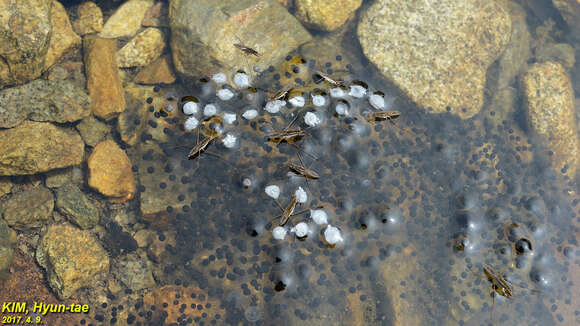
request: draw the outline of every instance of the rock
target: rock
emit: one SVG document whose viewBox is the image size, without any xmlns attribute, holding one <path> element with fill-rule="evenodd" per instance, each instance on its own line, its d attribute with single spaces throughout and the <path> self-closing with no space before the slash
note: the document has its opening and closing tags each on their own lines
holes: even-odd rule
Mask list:
<svg viewBox="0 0 580 326">
<path fill-rule="evenodd" d="M 275 66 L 290 52 L 311 39 L 310 35 L 293 16 L 275 0 L 263 0 L 258 2 L 251 0 L 230 0 L 222 1 L 217 7 L 215 1 L 207 0 L 176 0 L 170 2 L 169 15 L 171 30 L 171 47 L 173 55 L 173 61 L 176 71 L 186 77 L 196 78 L 201 75 L 210 75 L 218 71 L 236 71 L 240 69 L 251 71 L 256 65 L 263 69 L 271 65 Z M 232 45 L 235 43 L 243 43 L 253 48 L 262 55 L 258 58 L 244 53 Z"/>
<path fill-rule="evenodd" d="M 551 157 L 553 168 L 557 173 L 565 173 L 573 178 L 576 174 L 578 166 L 580 162 L 578 137 L 575 116 L 574 94 L 570 78 L 566 70 L 561 64 L 553 62 L 535 63 L 525 74 L 522 78 L 521 89 L 530 129 L 542 139 L 554 153 Z"/>
<path fill-rule="evenodd" d="M 135 35 L 141 27 L 141 23 L 144 18 L 146 13 L 153 4 L 154 0 L 129 0 L 120 6 L 110 18 L 106 22 L 99 36 L 103 38 L 109 38 L 130 37 Z"/>
<path fill-rule="evenodd" d="M 160 141 L 167 141 L 167 135 L 162 131 L 166 127 L 171 127 L 166 121 L 155 118 L 154 112 L 150 112 L 148 108 L 151 106 L 157 106 L 154 99 L 153 104 L 147 103 L 147 99 L 152 99 L 156 97 L 153 86 L 129 85 L 126 89 L 127 99 L 127 110 L 119 116 L 117 128 L 123 141 L 127 144 L 133 146 L 137 144 L 138 138 L 145 131 L 151 135 L 153 140 Z M 154 128 L 147 122 L 150 120 L 156 123 Z"/>
<path fill-rule="evenodd" d="M 96 33 L 100 32 L 103 28 L 103 15 L 101 10 L 94 2 L 90 1 L 86 1 L 79 5 L 77 9 L 78 19 L 76 23 L 77 29 L 80 35 L 84 35 Z"/>
<path fill-rule="evenodd" d="M 51 80 L 53 81 L 39 79 L 24 85 L 5 89 L 0 91 L 0 128 L 11 128 L 16 126 L 26 119 L 37 121 L 49 121 L 61 123 L 72 122 L 82 119 L 90 114 L 91 104 L 89 97 L 84 90 L 74 85 L 72 82 L 63 80 Z"/>
<path fill-rule="evenodd" d="M 347 20 L 353 16 L 355 11 L 360 7 L 362 0 L 295 0 L 295 15 L 302 23 L 311 28 L 323 31 L 334 31 L 343 25 Z"/>
<path fill-rule="evenodd" d="M 147 66 L 161 55 L 165 47 L 165 42 L 163 34 L 158 28 L 147 28 L 136 36 L 120 50 L 117 53 L 117 63 L 120 68 L 127 68 L 141 66 Z"/>
<path fill-rule="evenodd" d="M 12 262 L 13 258 L 13 254 L 14 252 L 12 247 L 12 243 L 9 241 L 11 237 L 11 231 L 7 224 L 0 218 L 0 276 L 9 268 Z"/>
<path fill-rule="evenodd" d="M 79 187 L 72 183 L 67 183 L 67 184 L 59 188 L 56 194 L 56 207 L 67 219 L 78 226 L 82 229 L 91 229 L 99 222 L 99 210 L 95 205 L 79 188 Z"/>
<path fill-rule="evenodd" d="M 40 76 L 45 66 L 45 56 L 47 52 L 52 32 L 51 19 L 50 15 L 53 4 L 52 0 L 4 1 L 0 4 L 0 88 L 8 85 L 23 84 Z"/>
<path fill-rule="evenodd" d="M 56 63 L 64 56 L 73 50 L 79 48 L 81 43 L 81 39 L 73 30 L 68 17 L 66 10 L 58 1 L 54 0 L 51 15 L 52 33 L 45 61 L 45 70 L 51 67 Z"/>
<path fill-rule="evenodd" d="M 149 85 L 158 84 L 171 84 L 175 82 L 176 78 L 175 74 L 174 74 L 172 65 L 168 56 L 163 56 L 152 63 L 146 67 L 137 74 L 133 80 L 133 82 L 140 84 L 145 84 Z"/>
<path fill-rule="evenodd" d="M 94 116 L 90 115 L 77 124 L 76 127 L 84 141 L 86 145 L 93 147 L 105 139 L 110 132 L 110 127 L 106 124 L 98 120 Z"/>
<path fill-rule="evenodd" d="M 58 188 L 71 181 L 72 177 L 72 167 L 67 168 L 48 171 L 45 175 L 45 183 L 46 187 L 51 188 Z"/>
<path fill-rule="evenodd" d="M 13 187 L 13 184 L 8 177 L 0 177 L 0 197 L 1 197 L 11 192 Z"/>
<path fill-rule="evenodd" d="M 566 69 L 570 70 L 574 67 L 575 63 L 575 52 L 574 48 L 570 45 L 566 43 L 547 43 L 540 46 L 536 47 L 535 52 L 535 56 L 538 61 L 544 61 L 542 62 L 550 61 L 557 62 L 563 65 Z"/>
<path fill-rule="evenodd" d="M 577 0 L 553 0 L 553 5 L 557 8 L 561 15 L 572 31 L 570 34 L 573 38 L 579 38 L 580 28 L 580 21 L 577 19 L 580 15 L 580 2 Z"/>
<path fill-rule="evenodd" d="M 166 3 L 160 1 L 153 5 L 149 9 L 146 13 L 144 18 L 141 24 L 146 27 L 169 27 L 168 7 Z"/>
<path fill-rule="evenodd" d="M 84 144 L 80 136 L 76 131 L 66 128 L 56 126 L 50 123 L 36 122 L 26 121 L 14 129 L 0 130 L 0 171 L 0 175 L 19 175 L 34 174 L 60 168 L 81 164 L 83 160 L 84 150 Z"/>
<path fill-rule="evenodd" d="M 512 26 L 510 40 L 501 56 L 498 60 L 498 88 L 506 87 L 514 83 L 516 77 L 526 68 L 526 64 L 531 55 L 530 51 L 531 41 L 531 36 L 528 30 L 526 20 L 526 12 L 522 7 L 514 2 L 507 2 L 508 10 L 511 18 Z"/>
<path fill-rule="evenodd" d="M 59 63 L 53 66 L 48 72 L 47 79 L 50 80 L 67 80 L 73 83 L 77 87 L 84 90 L 86 87 L 86 81 L 83 62 L 77 61 L 64 61 L 66 62 Z"/>
<path fill-rule="evenodd" d="M 87 86 L 93 105 L 93 113 L 98 117 L 107 120 L 112 119 L 125 110 L 125 99 L 121 81 L 118 70 L 116 58 L 116 40 L 110 40 L 89 36 L 84 38 L 84 55 L 85 67 L 87 78 Z"/>
<path fill-rule="evenodd" d="M 427 2 L 416 0 L 411 1 L 403 0 L 390 1 L 380 0 L 367 8 L 361 17 L 358 27 L 358 37 L 366 57 L 381 71 L 384 76 L 395 84 L 412 100 L 424 108 L 431 108 L 434 113 L 446 112 L 446 107 L 451 107 L 451 112 L 467 119 L 477 113 L 483 104 L 483 93 L 486 81 L 486 70 L 503 51 L 510 37 L 511 22 L 506 12 L 494 1 L 471 0 L 458 2 L 453 0 L 440 0 Z"/>
<path fill-rule="evenodd" d="M 76 292 L 79 288 L 94 286 L 96 280 L 100 277 L 109 272 L 109 258 L 106 252 L 101 246 L 95 237 L 88 231 L 80 230 L 70 225 L 64 224 L 59 225 L 52 225 L 42 237 L 36 252 L 36 257 L 39 264 L 46 270 L 48 282 L 50 286 L 60 299 L 66 299 Z"/>
<path fill-rule="evenodd" d="M 156 285 L 151 270 L 151 266 L 147 259 L 144 259 L 136 253 L 131 253 L 118 257 L 114 264 L 112 270 L 114 276 L 123 284 L 128 288 L 134 291 L 137 291 L 148 288 L 152 288 Z"/>
<path fill-rule="evenodd" d="M 134 238 L 136 241 L 139 248 L 143 248 L 148 247 L 157 235 L 155 234 L 157 233 L 152 230 L 148 229 L 141 229 L 135 233 Z"/>
<path fill-rule="evenodd" d="M 49 219 L 53 211 L 54 205 L 54 198 L 50 190 L 42 186 L 38 186 L 15 194 L 2 204 L 2 214 L 8 225 L 17 230 L 28 230 L 42 227 Z"/>
<path fill-rule="evenodd" d="M 135 192 L 135 183 L 130 161 L 125 152 L 112 140 L 106 140 L 97 145 L 93 150 L 87 161 L 89 172 L 89 178 L 88 183 L 94 189 L 105 196 L 110 197 L 114 201 L 123 202 L 132 198 Z"/>
<path fill-rule="evenodd" d="M 116 257 L 123 254 L 132 252 L 138 249 L 138 245 L 136 240 L 117 223 L 113 221 L 110 221 L 105 224 L 105 233 L 102 238 L 103 244 L 109 253 L 112 257 Z"/>
</svg>

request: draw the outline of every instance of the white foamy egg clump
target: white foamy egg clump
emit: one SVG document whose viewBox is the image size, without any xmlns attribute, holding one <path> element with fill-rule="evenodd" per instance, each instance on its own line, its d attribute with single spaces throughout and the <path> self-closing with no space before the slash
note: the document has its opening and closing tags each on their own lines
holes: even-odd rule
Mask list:
<svg viewBox="0 0 580 326">
<path fill-rule="evenodd" d="M 320 106 L 324 106 L 326 103 L 326 98 L 322 95 L 312 95 L 312 99 L 313 105 L 320 107 Z"/>
<path fill-rule="evenodd" d="M 190 131 L 194 130 L 199 124 L 199 120 L 192 116 L 193 117 L 190 117 L 185 121 L 184 126 L 185 130 Z"/>
<path fill-rule="evenodd" d="M 343 116 L 349 115 L 348 114 L 348 106 L 347 104 L 342 102 L 338 102 L 335 107 L 335 111 L 338 115 Z"/>
<path fill-rule="evenodd" d="M 331 245 L 334 245 L 338 243 L 343 241 L 343 239 L 341 233 L 339 229 L 330 225 L 328 225 L 324 232 L 324 236 L 327 243 Z"/>
<path fill-rule="evenodd" d="M 236 121 L 237 117 L 235 113 L 227 112 L 223 114 L 223 119 L 226 124 L 232 124 Z"/>
<path fill-rule="evenodd" d="M 219 72 L 221 73 L 217 73 L 212 76 L 212 80 L 216 83 L 221 84 L 219 83 L 224 83 L 227 81 L 227 77 L 225 73 Z"/>
<path fill-rule="evenodd" d="M 229 89 L 225 88 L 218 90 L 217 95 L 218 98 L 223 101 L 227 101 L 234 97 L 235 94 Z"/>
<path fill-rule="evenodd" d="M 365 96 L 367 92 L 366 88 L 360 85 L 351 85 L 350 88 L 349 95 L 356 98 L 361 98 Z"/>
<path fill-rule="evenodd" d="M 291 229 L 292 230 L 290 231 L 295 233 L 297 237 L 301 238 L 305 237 L 308 233 L 309 232 L 309 228 L 307 224 L 305 222 L 301 222 Z"/>
<path fill-rule="evenodd" d="M 321 225 L 328 224 L 328 217 L 327 213 L 323 210 L 322 209 L 318 209 L 316 210 L 310 210 L 310 214 L 312 219 L 316 224 Z"/>
<path fill-rule="evenodd" d="M 307 125 L 311 127 L 313 127 L 319 125 L 321 122 L 320 118 L 314 113 L 312 112 L 307 112 L 304 117 L 304 120 Z"/>
<path fill-rule="evenodd" d="M 265 193 L 270 197 L 276 199 L 278 199 L 280 194 L 280 188 L 276 185 L 270 185 L 265 188 Z"/>
<path fill-rule="evenodd" d="M 282 107 L 286 105 L 286 102 L 284 101 L 279 100 L 275 100 L 273 101 L 267 102 L 264 108 L 264 109 L 270 113 L 275 114 L 273 113 L 278 113 Z"/>
<path fill-rule="evenodd" d="M 241 88 L 246 88 L 250 86 L 250 79 L 247 73 L 239 72 L 234 75 L 234 79 L 233 80 L 235 85 L 236 85 Z"/>
<path fill-rule="evenodd" d="M 302 96 L 297 96 L 293 97 L 288 100 L 290 104 L 296 107 L 302 107 L 305 105 L 306 101 L 304 97 Z"/>
<path fill-rule="evenodd" d="M 330 89 L 330 96 L 334 98 L 340 98 L 345 96 L 346 94 L 346 93 L 343 89 L 339 87 L 335 87 L 335 88 Z"/>
<path fill-rule="evenodd" d="M 298 188 L 295 192 L 295 196 L 297 201 L 302 204 L 306 202 L 307 200 L 307 194 L 302 187 L 298 187 Z"/>
<path fill-rule="evenodd" d="M 216 105 L 212 104 L 207 104 L 204 108 L 204 113 L 203 111 L 204 116 L 210 117 L 215 115 L 217 113 L 217 109 Z"/>
<path fill-rule="evenodd" d="M 277 226 L 272 230 L 272 234 L 275 239 L 280 240 L 284 240 L 284 239 L 286 235 L 287 231 L 284 227 L 278 226 Z"/>
<path fill-rule="evenodd" d="M 253 109 L 248 109 L 250 110 L 246 110 L 241 116 L 247 120 L 251 120 L 257 117 L 258 115 L 258 111 Z"/>
<path fill-rule="evenodd" d="M 231 134 L 227 134 L 222 140 L 222 144 L 227 148 L 231 149 L 231 148 L 235 147 L 237 141 L 237 137 Z"/>
<path fill-rule="evenodd" d="M 373 108 L 374 108 L 377 110 L 384 110 L 385 108 L 385 101 L 383 96 L 376 94 L 372 94 L 374 95 L 369 96 L 369 102 Z"/>
<path fill-rule="evenodd" d="M 183 106 L 183 110 L 184 114 L 189 115 L 195 114 L 198 113 L 199 107 L 198 109 L 198 104 L 192 101 L 187 101 Z"/>
</svg>

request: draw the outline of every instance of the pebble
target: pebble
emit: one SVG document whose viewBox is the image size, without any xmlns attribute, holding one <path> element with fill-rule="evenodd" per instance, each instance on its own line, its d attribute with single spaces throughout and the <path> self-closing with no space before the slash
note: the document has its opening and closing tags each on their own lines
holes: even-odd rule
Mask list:
<svg viewBox="0 0 580 326">
<path fill-rule="evenodd" d="M 135 35 L 141 27 L 141 23 L 144 18 L 147 11 L 153 4 L 154 0 L 129 0 L 121 5 L 106 22 L 99 36 L 105 38 L 109 38 L 130 37 Z"/>
</svg>

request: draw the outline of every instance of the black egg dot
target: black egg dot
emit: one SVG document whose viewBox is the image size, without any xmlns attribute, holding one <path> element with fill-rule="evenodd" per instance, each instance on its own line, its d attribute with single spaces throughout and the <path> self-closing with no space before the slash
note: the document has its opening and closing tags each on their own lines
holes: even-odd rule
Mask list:
<svg viewBox="0 0 580 326">
<path fill-rule="evenodd" d="M 341 61 L 342 60 L 342 56 L 341 55 L 337 55 L 336 58 L 337 61 Z"/>
<path fill-rule="evenodd" d="M 281 78 L 280 74 L 276 73 L 273 77 L 275 80 L 279 80 Z"/>
<path fill-rule="evenodd" d="M 146 99 L 146 101 L 149 105 L 150 104 L 153 102 L 153 98 L 149 97 Z"/>
<path fill-rule="evenodd" d="M 159 184 L 159 186 L 161 189 L 165 189 L 167 187 L 166 183 L 162 182 Z"/>
<path fill-rule="evenodd" d="M 159 92 L 160 90 L 161 89 L 157 86 L 155 86 L 153 90 L 155 91 L 153 92 Z"/>
<path fill-rule="evenodd" d="M 154 112 L 155 110 L 153 106 L 149 106 L 148 108 L 149 112 Z"/>
<path fill-rule="evenodd" d="M 147 172 L 151 174 L 154 173 L 155 169 L 152 167 L 148 167 L 147 170 Z"/>
<path fill-rule="evenodd" d="M 297 74 L 301 72 L 300 71 L 299 67 L 295 66 L 292 66 L 292 69 L 293 73 Z"/>
<path fill-rule="evenodd" d="M 293 58 L 289 55 L 285 57 L 286 62 L 287 61 L 289 61 Z"/>
<path fill-rule="evenodd" d="M 285 72 L 285 77 L 287 78 L 291 78 L 292 77 L 291 73 L 287 72 Z"/>
</svg>

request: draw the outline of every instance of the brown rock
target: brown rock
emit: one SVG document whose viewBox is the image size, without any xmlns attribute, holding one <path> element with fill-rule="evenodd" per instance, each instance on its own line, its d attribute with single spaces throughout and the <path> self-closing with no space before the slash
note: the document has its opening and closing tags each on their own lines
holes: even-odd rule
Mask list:
<svg viewBox="0 0 580 326">
<path fill-rule="evenodd" d="M 295 0 L 295 14 L 297 18 L 307 26 L 316 29 L 324 31 L 332 31 L 341 27 L 349 18 L 353 16 L 355 11 L 360 7 L 362 0 Z"/>
<path fill-rule="evenodd" d="M 153 4 L 153 0 L 129 0 L 121 5 L 109 19 L 108 19 L 99 35 L 104 38 L 114 38 L 134 36 L 139 30 L 145 14 Z"/>
<path fill-rule="evenodd" d="M 26 121 L 14 128 L 5 130 L 0 130 L 0 175 L 19 175 L 34 174 L 60 168 L 62 168 L 82 163 L 84 151 L 84 144 L 80 136 L 76 131 L 66 128 L 58 127 L 50 123 Z"/>
<path fill-rule="evenodd" d="M 151 63 L 161 55 L 165 47 L 165 42 L 163 34 L 160 29 L 154 28 L 147 28 L 136 36 L 120 50 L 117 52 L 117 62 L 119 67 L 123 68 L 127 68 L 139 66 L 145 66 Z"/>
<path fill-rule="evenodd" d="M 102 194 L 110 198 L 114 201 L 123 202 L 130 199 L 134 196 L 136 186 L 135 185 L 131 162 L 125 152 L 112 140 L 106 140 L 97 145 L 94 149 L 87 162 L 89 171 L 89 185 Z"/>
<path fill-rule="evenodd" d="M 101 10 L 94 2 L 90 1 L 86 1 L 77 7 L 77 11 L 79 18 L 77 22 L 78 31 L 82 35 L 97 33 L 101 31 L 103 27 L 103 15 Z"/>
<path fill-rule="evenodd" d="M 47 231 L 42 237 L 36 252 L 37 262 L 46 269 L 49 286 L 55 291 L 59 298 L 68 298 L 80 288 L 85 287 L 93 286 L 97 277 L 101 276 L 109 271 L 109 259 L 107 253 L 102 247 L 98 241 L 89 231 L 81 230 L 67 224 L 49 226 Z"/>
<path fill-rule="evenodd" d="M 155 4 L 147 11 L 143 20 L 142 25 L 146 27 L 169 27 L 168 9 L 168 5 L 164 2 L 160 1 Z"/>
<path fill-rule="evenodd" d="M 543 140 L 554 153 L 551 157 L 555 173 L 566 173 L 574 178 L 580 162 L 578 137 L 575 118 L 574 92 L 570 78 L 566 70 L 561 64 L 553 62 L 535 63 L 525 74 L 522 78 L 522 85 L 521 89 L 523 93 L 524 105 L 527 111 L 527 117 L 530 128 Z"/>
<path fill-rule="evenodd" d="M 135 77 L 133 81 L 140 84 L 171 84 L 175 82 L 176 78 L 170 60 L 168 56 L 163 56 L 152 63 L 139 72 Z"/>
<path fill-rule="evenodd" d="M 53 3 L 51 18 L 52 28 L 53 28 L 48 50 L 46 56 L 45 65 L 45 69 L 51 67 L 65 55 L 71 51 L 79 47 L 81 43 L 81 39 L 73 30 L 66 11 L 62 4 L 55 0 Z"/>
<path fill-rule="evenodd" d="M 85 66 L 87 78 L 87 86 L 93 105 L 93 112 L 96 116 L 106 120 L 113 118 L 125 110 L 125 99 L 121 81 L 119 76 L 116 58 L 116 40 L 104 39 L 90 36 L 85 38 L 84 42 Z"/>
</svg>

